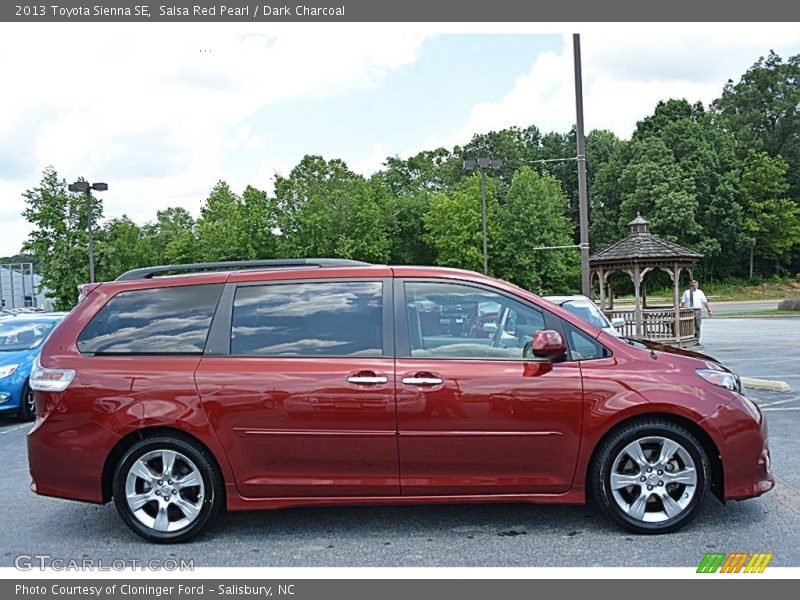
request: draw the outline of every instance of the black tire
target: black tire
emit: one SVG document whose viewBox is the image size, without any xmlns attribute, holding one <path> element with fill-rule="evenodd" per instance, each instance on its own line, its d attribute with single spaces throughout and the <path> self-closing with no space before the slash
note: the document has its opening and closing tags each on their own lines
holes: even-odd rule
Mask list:
<svg viewBox="0 0 800 600">
<path fill-rule="evenodd" d="M 27 382 L 24 386 L 20 402 L 20 406 L 18 412 L 18 419 L 22 421 L 30 421 L 34 420 L 36 416 L 34 398 L 33 392 L 30 388 Z"/>
<path fill-rule="evenodd" d="M 587 486 L 591 499 L 612 519 L 628 530 L 640 534 L 657 534 L 673 532 L 689 523 L 703 504 L 710 482 L 710 463 L 702 444 L 686 429 L 667 420 L 656 418 L 642 418 L 623 425 L 602 442 L 596 451 L 589 470 Z M 658 497 L 649 497 L 646 506 L 657 512 L 664 512 L 665 520 L 652 522 L 634 518 L 619 505 L 611 487 L 611 473 L 615 460 L 631 442 L 653 437 L 665 438 L 679 444 L 693 459 L 696 479 L 694 494 L 680 513 L 669 518 L 666 507 Z M 655 492 L 672 490 L 671 495 L 679 497 L 690 489 L 674 483 L 660 490 L 656 483 Z M 649 494 L 644 490 L 649 488 L 631 486 L 620 491 L 621 494 Z M 643 468 L 640 476 L 650 476 Z M 637 466 L 630 460 L 629 465 Z M 675 461 L 680 461 L 676 454 Z"/>
<path fill-rule="evenodd" d="M 191 438 L 175 434 L 166 434 L 141 440 L 134 444 L 125 454 L 118 464 L 114 474 L 113 483 L 114 503 L 123 521 L 137 534 L 148 541 L 156 543 L 178 543 L 187 541 L 205 531 L 224 508 L 225 502 L 224 481 L 215 460 L 208 450 Z M 159 531 L 143 523 L 134 513 L 127 501 L 126 484 L 129 473 L 139 459 L 152 452 L 158 452 L 163 450 L 179 452 L 195 465 L 202 479 L 204 492 L 193 500 L 202 508 L 191 523 L 174 531 Z M 158 500 L 155 505 L 148 505 L 148 510 L 152 511 L 158 508 Z"/>
</svg>

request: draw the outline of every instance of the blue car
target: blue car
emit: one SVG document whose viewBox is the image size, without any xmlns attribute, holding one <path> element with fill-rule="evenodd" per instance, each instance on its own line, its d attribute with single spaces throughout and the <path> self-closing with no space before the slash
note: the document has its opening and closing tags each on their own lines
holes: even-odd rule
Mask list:
<svg viewBox="0 0 800 600">
<path fill-rule="evenodd" d="M 0 416 L 16 416 L 22 420 L 32 420 L 35 416 L 35 408 L 33 394 L 28 385 L 29 377 L 34 360 L 39 355 L 43 343 L 59 321 L 63 319 L 66 313 L 31 313 L 4 317 L 0 318 Z"/>
</svg>

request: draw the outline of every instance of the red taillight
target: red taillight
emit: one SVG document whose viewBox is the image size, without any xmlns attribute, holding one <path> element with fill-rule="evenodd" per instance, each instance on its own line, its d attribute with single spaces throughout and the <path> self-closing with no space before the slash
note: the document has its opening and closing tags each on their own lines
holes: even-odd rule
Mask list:
<svg viewBox="0 0 800 600">
<path fill-rule="evenodd" d="M 60 392 L 66 389 L 74 378 L 76 374 L 74 370 L 68 369 L 56 369 L 41 367 L 40 358 L 38 355 L 34 362 L 29 379 L 30 388 L 35 391 Z"/>
</svg>

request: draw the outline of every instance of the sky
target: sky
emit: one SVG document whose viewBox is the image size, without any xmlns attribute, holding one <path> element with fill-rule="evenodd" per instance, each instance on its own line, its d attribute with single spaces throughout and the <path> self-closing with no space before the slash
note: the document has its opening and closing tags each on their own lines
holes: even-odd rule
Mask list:
<svg viewBox="0 0 800 600">
<path fill-rule="evenodd" d="M 387 156 L 407 157 L 421 150 L 466 144 L 474 134 L 507 127 L 536 125 L 541 131 L 567 131 L 575 122 L 572 32 L 581 32 L 586 130 L 607 129 L 626 139 L 660 99 L 681 98 L 710 104 L 729 78 L 737 78 L 771 48 L 784 57 L 800 53 L 800 30 L 793 24 L 510 24 L 488 25 L 426 24 L 4 24 L 0 24 L 0 69 L 4 83 L 0 103 L 0 257 L 18 253 L 30 229 L 20 214 L 25 205 L 21 193 L 37 185 L 43 169 L 52 164 L 62 178 L 108 182 L 109 190 L 103 193 L 106 219 L 127 215 L 139 224 L 155 218 L 156 210 L 181 205 L 195 215 L 215 182 L 224 178 L 239 193 L 249 184 L 272 192 L 275 172 L 286 176 L 306 153 L 344 159 L 353 170 L 368 175 L 380 169 Z"/>
</svg>

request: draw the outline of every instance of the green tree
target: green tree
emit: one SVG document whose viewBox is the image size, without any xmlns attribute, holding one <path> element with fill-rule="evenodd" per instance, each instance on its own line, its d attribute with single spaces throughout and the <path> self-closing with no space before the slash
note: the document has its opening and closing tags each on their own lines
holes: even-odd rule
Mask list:
<svg viewBox="0 0 800 600">
<path fill-rule="evenodd" d="M 417 265 L 429 265 L 434 264 L 436 254 L 434 248 L 426 241 L 425 234 L 424 216 L 428 211 L 433 194 L 424 190 L 420 190 L 400 196 L 394 199 L 395 205 L 395 225 L 390 237 L 390 262 L 394 264 Z"/>
<path fill-rule="evenodd" d="M 744 163 L 741 181 L 745 202 L 745 228 L 751 239 L 749 262 L 749 273 L 752 280 L 755 258 L 774 261 L 777 271 L 780 267 L 781 262 L 790 257 L 790 250 L 800 242 L 800 208 L 792 201 L 783 197 L 789 187 L 786 177 L 788 166 L 785 160 L 779 156 L 773 158 L 766 153 L 751 150 Z"/>
<path fill-rule="evenodd" d="M 197 225 L 198 257 L 204 261 L 244 260 L 244 251 L 240 241 L 245 237 L 241 199 L 234 193 L 226 182 L 220 180 L 214 187 L 201 208 L 201 216 Z"/>
<path fill-rule="evenodd" d="M 425 191 L 433 193 L 451 189 L 455 183 L 462 177 L 462 164 L 459 156 L 443 148 L 427 151 L 423 151 L 406 159 L 402 159 L 396 156 L 387 158 L 381 171 L 375 174 L 383 183 L 393 196 L 400 197 Z"/>
<path fill-rule="evenodd" d="M 609 246 L 625 234 L 625 230 L 620 228 L 620 214 L 621 194 L 619 182 L 623 171 L 629 160 L 629 143 L 618 139 L 613 133 L 605 131 L 592 131 L 587 137 L 587 167 L 589 214 L 589 229 L 590 245 L 593 252 Z"/>
<path fill-rule="evenodd" d="M 474 173 L 449 194 L 443 193 L 435 194 L 430 200 L 428 210 L 424 217 L 425 240 L 436 252 L 436 264 L 483 272 L 481 189 L 481 175 Z M 491 274 L 496 272 L 496 251 L 498 244 L 498 224 L 499 204 L 497 200 L 495 182 L 488 176 L 486 186 L 489 269 Z"/>
<path fill-rule="evenodd" d="M 500 212 L 499 273 L 502 278 L 540 294 L 566 291 L 575 285 L 579 272 L 579 255 L 576 249 L 541 250 L 542 247 L 565 246 L 572 244 L 574 226 L 566 215 L 567 199 L 557 178 L 549 174 L 542 175 L 529 167 L 523 167 L 515 174 Z"/>
<path fill-rule="evenodd" d="M 278 250 L 278 244 L 275 232 L 277 228 L 277 211 L 274 199 L 269 198 L 264 191 L 248 186 L 242 195 L 241 216 L 242 231 L 239 238 L 243 256 L 247 259 L 265 259 L 277 256 Z"/>
<path fill-rule="evenodd" d="M 277 222 L 281 232 L 280 246 L 282 255 L 296 257 L 336 257 L 378 262 L 388 262 L 390 249 L 389 232 L 394 230 L 394 205 L 392 196 L 380 180 L 375 178 L 369 181 L 349 170 L 344 162 L 336 159 L 329 161 L 317 156 L 306 156 L 292 171 L 288 178 L 278 177 L 276 181 L 276 209 L 279 215 Z"/>
<path fill-rule="evenodd" d="M 126 271 L 151 265 L 157 261 L 151 238 L 147 237 L 142 229 L 124 214 L 121 218 L 109 220 L 98 231 L 95 246 L 97 277 L 98 281 L 111 281 Z"/>
<path fill-rule="evenodd" d="M 722 115 L 729 129 L 736 138 L 739 157 L 745 160 L 750 150 L 763 151 L 774 157 L 783 156 L 789 164 L 787 175 L 792 197 L 800 197 L 800 96 L 800 55 L 793 56 L 785 61 L 772 50 L 766 58 L 760 57 L 756 63 L 744 73 L 738 82 L 728 81 L 720 98 L 714 101 L 712 107 Z"/>
<path fill-rule="evenodd" d="M 87 203 L 85 195 L 68 193 L 65 180 L 59 178 L 53 167 L 47 167 L 43 172 L 39 185 L 23 193 L 26 203 L 23 215 L 33 228 L 23 246 L 23 251 L 33 254 L 43 279 L 42 283 L 57 310 L 69 310 L 77 301 L 77 286 L 89 281 L 88 269 Z M 102 201 L 93 195 L 91 210 L 95 224 L 102 215 Z"/>
<path fill-rule="evenodd" d="M 702 231 L 696 219 L 698 204 L 692 180 L 686 176 L 663 141 L 659 137 L 652 136 L 632 141 L 631 147 L 632 159 L 622 171 L 619 182 L 621 195 L 620 210 L 620 229 L 639 212 L 651 222 L 653 231 L 670 240 L 690 245 L 696 243 Z"/>
<path fill-rule="evenodd" d="M 676 164 L 684 175 L 691 181 L 698 206 L 695 219 L 701 230 L 695 241 L 689 236 L 677 235 L 677 240 L 693 244 L 695 248 L 704 254 L 701 270 L 705 276 L 731 276 L 741 265 L 735 258 L 746 250 L 747 243 L 738 191 L 738 177 L 740 162 L 735 153 L 735 138 L 721 124 L 717 114 L 705 110 L 701 103 L 691 104 L 684 99 L 658 102 L 654 113 L 640 121 L 634 134 L 634 141 L 656 136 L 669 149 Z"/>
<path fill-rule="evenodd" d="M 533 161 L 542 157 L 542 134 L 536 126 L 531 126 L 526 128 L 512 127 L 503 130 L 474 135 L 471 141 L 462 148 L 454 151 L 460 158 L 477 159 L 482 157 L 502 160 L 502 164 L 499 170 L 493 173 L 493 178 L 496 184 L 498 200 L 502 203 L 508 189 L 517 170 L 523 166 L 530 165 Z M 469 175 L 459 163 L 462 179 Z"/>
<path fill-rule="evenodd" d="M 195 220 L 187 210 L 181 207 L 170 207 L 156 212 L 156 221 L 145 225 L 143 229 L 145 236 L 149 239 L 153 249 L 154 261 L 160 264 L 175 264 L 179 262 L 193 262 L 195 258 L 194 254 L 186 255 L 181 252 L 175 252 L 176 245 L 179 241 L 188 236 L 193 246 L 196 240 L 194 236 Z"/>
<path fill-rule="evenodd" d="M 201 216 L 197 223 L 197 254 L 199 259 L 207 261 L 248 260 L 276 257 L 278 250 L 275 232 L 277 224 L 274 200 L 268 198 L 265 192 L 248 185 L 241 197 L 234 193 L 226 182 L 220 180 L 212 190 L 201 209 Z M 185 228 L 172 245 L 171 252 L 177 254 L 186 254 L 191 238 Z"/>
</svg>

